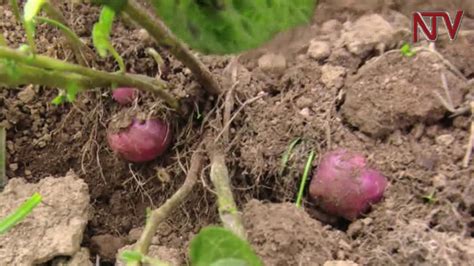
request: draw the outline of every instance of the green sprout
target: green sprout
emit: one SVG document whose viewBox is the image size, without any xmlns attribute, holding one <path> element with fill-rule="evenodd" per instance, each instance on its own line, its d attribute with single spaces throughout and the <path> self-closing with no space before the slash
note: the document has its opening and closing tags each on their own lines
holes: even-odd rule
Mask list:
<svg viewBox="0 0 474 266">
<path fill-rule="evenodd" d="M 302 179 L 301 180 L 299 189 L 296 202 L 296 206 L 299 208 L 300 208 L 302 204 L 302 200 L 305 187 L 308 176 L 311 169 L 312 163 L 314 159 L 315 154 L 314 151 L 311 151 L 307 161 L 305 167 Z"/>
<path fill-rule="evenodd" d="M 289 144 L 288 148 L 283 155 L 281 161 L 281 165 L 279 175 L 281 176 L 283 173 L 289 160 L 292 153 L 292 151 L 297 144 L 302 140 L 299 137 L 295 139 Z"/>
<path fill-rule="evenodd" d="M 415 55 L 416 53 L 416 52 L 412 50 L 412 48 L 410 44 L 407 43 L 403 45 L 400 50 L 402 55 L 406 57 L 411 57 Z"/>
<path fill-rule="evenodd" d="M 432 204 L 438 201 L 438 200 L 435 196 L 435 191 L 434 191 L 429 194 L 423 196 L 422 199 L 424 199 L 427 203 Z"/>
<path fill-rule="evenodd" d="M 5 233 L 12 228 L 17 224 L 23 220 L 26 216 L 30 214 L 33 210 L 42 200 L 42 196 L 38 193 L 34 193 L 32 196 L 17 209 L 11 214 L 0 221 L 0 235 Z"/>
</svg>

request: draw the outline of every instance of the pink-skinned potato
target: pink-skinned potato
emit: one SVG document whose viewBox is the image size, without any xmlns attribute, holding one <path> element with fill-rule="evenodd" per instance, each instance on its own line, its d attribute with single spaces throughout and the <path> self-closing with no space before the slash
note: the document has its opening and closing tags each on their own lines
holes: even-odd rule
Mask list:
<svg viewBox="0 0 474 266">
<path fill-rule="evenodd" d="M 122 105 L 124 105 L 132 103 L 138 96 L 139 92 L 137 89 L 133 88 L 124 87 L 120 87 L 113 90 L 112 97 L 115 101 Z"/>
<path fill-rule="evenodd" d="M 167 149 L 170 144 L 171 138 L 171 133 L 169 124 L 159 119 L 151 119 L 144 121 L 133 119 L 128 127 L 116 132 L 109 131 L 107 135 L 107 140 L 109 145 L 113 151 L 123 158 L 129 161 L 138 163 L 150 161 L 162 155 Z"/>
<path fill-rule="evenodd" d="M 387 180 L 381 173 L 374 169 L 367 166 L 367 162 L 363 155 L 343 149 L 339 149 L 327 153 L 322 156 L 320 163 L 312 178 L 309 191 L 311 198 L 314 199 L 325 212 L 353 221 L 361 215 L 369 210 L 371 205 L 380 201 L 388 184 Z"/>
</svg>

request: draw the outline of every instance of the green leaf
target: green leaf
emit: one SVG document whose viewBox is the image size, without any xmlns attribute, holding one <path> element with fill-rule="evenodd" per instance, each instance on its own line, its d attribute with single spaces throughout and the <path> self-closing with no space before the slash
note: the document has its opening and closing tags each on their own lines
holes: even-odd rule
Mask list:
<svg viewBox="0 0 474 266">
<path fill-rule="evenodd" d="M 112 29 L 113 23 L 115 16 L 115 11 L 109 7 L 105 6 L 102 10 L 100 14 L 99 21 L 94 24 L 92 34 L 93 43 L 98 52 L 101 57 L 105 57 L 108 55 L 108 51 L 110 46 L 110 33 Z"/>
<path fill-rule="evenodd" d="M 164 0 L 153 0 L 152 2 L 158 15 L 172 31 L 192 48 L 206 54 L 230 54 L 256 48 L 268 41 L 279 32 L 284 31 L 301 24 L 308 23 L 312 17 L 317 0 L 242 0 L 238 1 L 232 0 L 182 0 L 178 1 Z"/>
<path fill-rule="evenodd" d="M 72 83 L 68 85 L 66 89 L 66 97 L 67 101 L 72 103 L 73 102 L 76 100 L 77 95 L 80 90 L 79 86 L 77 84 L 73 83 Z"/>
<path fill-rule="evenodd" d="M 128 263 L 141 262 L 143 258 L 143 256 L 140 252 L 136 251 L 134 251 L 126 250 L 121 253 L 120 256 L 121 259 L 128 264 Z"/>
<path fill-rule="evenodd" d="M 24 20 L 27 21 L 33 21 L 34 19 L 41 10 L 42 7 L 46 0 L 29 0 L 25 3 L 24 10 Z"/>
<path fill-rule="evenodd" d="M 42 197 L 39 193 L 35 193 L 13 213 L 8 216 L 2 220 L 0 222 L 0 235 L 5 233 L 13 227 L 18 223 L 24 219 L 27 215 L 31 213 L 34 208 L 42 201 Z"/>
<path fill-rule="evenodd" d="M 27 36 L 28 42 L 32 50 L 35 51 L 35 48 L 34 37 L 36 33 L 36 27 L 34 19 L 39 13 L 46 0 L 28 0 L 25 4 L 23 12 L 24 12 L 23 18 L 24 22 L 25 31 Z"/>
<path fill-rule="evenodd" d="M 104 58 L 108 55 L 108 52 L 110 52 L 117 62 L 121 71 L 125 73 L 125 65 L 121 56 L 117 53 L 112 44 L 110 40 L 110 35 L 111 33 L 116 12 L 111 8 L 107 6 L 104 6 L 101 11 L 99 21 L 93 25 L 92 35 L 93 43 L 99 55 Z"/>
<path fill-rule="evenodd" d="M 400 50 L 402 54 L 403 55 L 407 57 L 411 57 L 415 55 L 416 54 L 412 49 L 410 45 L 410 44 L 407 43 L 403 45 Z"/>
<path fill-rule="evenodd" d="M 195 266 L 207 266 L 216 264 L 217 265 L 223 265 L 221 260 L 227 260 L 228 263 L 231 258 L 233 263 L 240 261 L 244 262 L 246 264 L 231 264 L 236 265 L 259 266 L 263 265 L 261 261 L 257 256 L 248 243 L 227 229 L 220 227 L 214 227 L 207 227 L 201 230 L 199 234 L 194 237 L 190 245 L 190 256 L 191 264 Z"/>
<path fill-rule="evenodd" d="M 170 266 L 169 264 L 158 259 L 153 258 L 146 256 L 141 253 L 137 251 L 126 250 L 121 253 L 120 256 L 121 259 L 128 264 L 138 263 L 142 263 L 147 264 L 153 266 Z"/>
<path fill-rule="evenodd" d="M 67 96 L 66 96 L 64 91 L 62 90 L 60 90 L 60 92 L 51 102 L 52 104 L 57 106 L 62 104 L 67 101 Z"/>
<path fill-rule="evenodd" d="M 229 258 L 231 259 L 224 259 L 218 260 L 218 261 L 211 264 L 210 266 L 246 266 L 248 265 L 244 260 Z"/>
</svg>

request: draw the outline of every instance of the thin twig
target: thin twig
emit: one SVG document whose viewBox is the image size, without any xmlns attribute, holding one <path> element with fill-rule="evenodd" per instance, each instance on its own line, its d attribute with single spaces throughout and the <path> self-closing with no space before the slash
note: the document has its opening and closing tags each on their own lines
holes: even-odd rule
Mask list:
<svg viewBox="0 0 474 266">
<path fill-rule="evenodd" d="M 459 69 L 458 69 L 442 55 L 437 51 L 429 48 L 423 47 L 417 47 L 412 50 L 415 52 L 423 51 L 431 53 L 435 55 L 452 71 L 459 77 L 464 81 L 467 81 L 467 78 L 461 73 Z"/>
<path fill-rule="evenodd" d="M 192 155 L 190 168 L 183 184 L 180 189 L 159 208 L 152 211 L 147 221 L 143 232 L 136 244 L 134 250 L 139 252 L 142 254 L 147 254 L 149 247 L 159 225 L 174 211 L 181 205 L 192 190 L 198 179 L 203 161 L 203 157 L 201 152 L 198 150 Z M 138 266 L 138 263 L 132 263 L 133 266 Z"/>
<path fill-rule="evenodd" d="M 187 67 L 190 69 L 198 81 L 207 92 L 214 95 L 220 95 L 222 91 L 221 87 L 207 67 L 195 56 L 191 52 L 183 42 L 179 40 L 163 22 L 155 16 L 151 15 L 141 6 L 135 1 L 129 0 L 122 11 L 149 33 L 152 38 L 160 45 L 169 49 L 171 53 Z"/>
<path fill-rule="evenodd" d="M 454 106 L 450 91 L 449 90 L 449 89 L 446 77 L 443 72 L 442 74 L 441 72 L 441 78 L 442 84 L 446 97 L 447 102 L 453 107 Z"/>
</svg>

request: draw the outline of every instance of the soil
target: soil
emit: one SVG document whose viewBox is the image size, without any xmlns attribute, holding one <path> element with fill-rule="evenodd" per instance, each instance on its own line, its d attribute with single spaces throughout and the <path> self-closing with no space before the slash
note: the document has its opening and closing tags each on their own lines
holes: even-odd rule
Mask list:
<svg viewBox="0 0 474 266">
<path fill-rule="evenodd" d="M 226 155 L 236 199 L 242 209 L 251 242 L 268 265 L 312 265 L 329 260 L 350 260 L 363 265 L 465 265 L 474 260 L 472 249 L 474 233 L 474 161 L 466 169 L 462 164 L 469 135 L 470 118 L 468 114 L 452 117 L 432 92 L 436 91 L 445 96 L 440 73 L 446 75 L 452 99 L 457 108 L 473 98 L 474 84 L 466 81 L 474 77 L 474 18 L 473 5 L 470 0 L 451 1 L 440 9 L 462 7 L 466 12 L 459 38 L 452 42 L 441 36 L 436 43 L 436 52 L 419 52 L 413 57 L 405 57 L 393 50 L 409 39 L 410 13 L 419 8 L 442 5 L 440 1 L 339 1 L 320 1 L 313 24 L 281 35 L 262 48 L 233 58 L 229 57 L 200 56 L 203 61 L 227 88 L 234 87 L 235 108 L 233 112 L 239 111 L 231 125 Z M 124 59 L 129 72 L 159 77 L 173 85 L 172 93 L 183 100 L 187 116 L 179 117 L 159 106 L 153 94 L 141 93 L 138 105 L 143 109 L 167 115 L 175 123 L 173 145 L 167 155 L 146 164 L 130 164 L 116 157 L 108 148 L 106 139 L 107 127 L 115 114 L 126 109 L 114 103 L 107 88 L 81 93 L 76 103 L 57 107 L 50 104 L 57 90 L 32 86 L 0 90 L 0 122 L 7 127 L 8 177 L 21 177 L 34 184 L 47 176 L 64 176 L 71 168 L 88 184 L 93 210 L 82 245 L 91 249 L 92 256 L 101 255 L 104 265 L 114 262 L 112 254 L 102 255 L 97 243 L 98 236 L 123 240 L 132 229 L 143 226 L 147 207 L 159 206 L 182 185 L 192 152 L 196 149 L 205 129 L 221 132 L 222 99 L 203 96 L 189 70 L 149 40 L 142 31 L 123 20 L 114 24 L 112 42 Z M 325 215 L 307 198 L 304 203 L 305 212 L 292 207 L 307 157 L 312 149 L 316 152 L 315 168 L 320 154 L 339 146 L 366 154 L 371 165 L 380 170 L 391 182 L 384 199 L 365 216 L 351 223 Z M 178 250 L 185 257 L 188 240 L 202 227 L 219 221 L 213 192 L 205 182 L 207 170 L 186 203 L 170 217 L 158 232 L 159 245 Z M 91 48 L 90 32 L 99 12 L 97 7 L 60 1 L 60 6 L 69 24 Z M 41 53 L 72 61 L 72 54 L 58 31 L 48 26 L 39 26 L 36 45 Z M 26 41 L 23 32 L 6 4 L 1 4 L 0 30 L 13 48 Z M 113 71 L 118 68 L 111 58 L 97 59 L 92 62 L 98 68 Z M 160 70 L 145 50 L 154 47 L 166 61 Z M 370 35 L 360 33 L 360 24 L 370 31 L 366 14 L 379 21 Z M 282 166 L 281 157 L 294 139 L 299 139 L 286 164 Z M 264 65 L 263 58 L 278 63 L 274 68 Z M 237 84 L 229 79 L 232 69 L 237 71 Z M 425 196 L 433 194 L 435 200 L 427 201 Z M 317 53 L 321 46 L 330 50 Z"/>
</svg>

